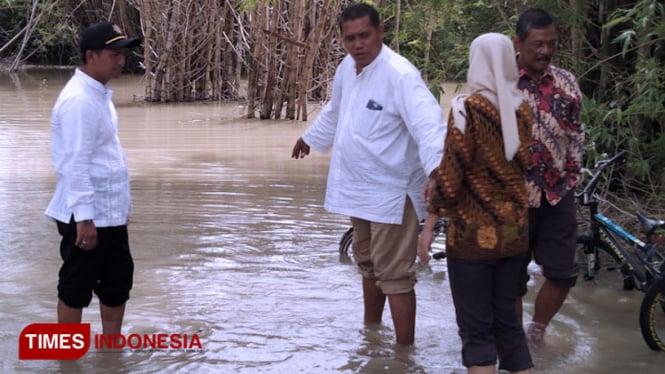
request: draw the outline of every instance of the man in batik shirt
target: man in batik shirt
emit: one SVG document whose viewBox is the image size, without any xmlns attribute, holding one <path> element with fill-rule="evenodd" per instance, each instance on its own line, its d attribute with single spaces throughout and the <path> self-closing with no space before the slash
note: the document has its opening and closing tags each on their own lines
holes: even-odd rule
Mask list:
<svg viewBox="0 0 665 374">
<path fill-rule="evenodd" d="M 533 8 L 525 11 L 518 20 L 514 40 L 520 77 L 518 87 L 531 107 L 534 115 L 530 166 L 527 173 L 527 192 L 529 200 L 529 245 L 535 262 L 541 266 L 545 280 L 536 297 L 533 318 L 527 328 L 527 336 L 533 344 L 542 341 L 546 328 L 565 300 L 570 288 L 575 285 L 577 274 L 575 259 L 576 212 L 573 191 L 581 179 L 581 167 L 583 151 L 584 133 L 580 121 L 581 95 L 575 76 L 569 72 L 550 64 L 556 49 L 556 30 L 552 17 L 542 9 Z M 528 262 L 524 264 L 521 286 L 522 295 L 527 294 Z M 522 317 L 521 298 L 517 304 L 518 317 Z"/>
</svg>

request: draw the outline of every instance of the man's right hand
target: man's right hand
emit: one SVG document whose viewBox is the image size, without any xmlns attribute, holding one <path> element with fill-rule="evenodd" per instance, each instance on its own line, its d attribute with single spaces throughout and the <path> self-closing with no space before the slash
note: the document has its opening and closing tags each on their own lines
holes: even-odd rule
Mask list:
<svg viewBox="0 0 665 374">
<path fill-rule="evenodd" d="M 417 254 L 422 265 L 426 266 L 429 264 L 430 258 L 431 245 L 434 237 L 432 229 L 427 228 L 423 228 L 423 230 L 419 233 L 417 245 Z"/>
<path fill-rule="evenodd" d="M 423 200 L 424 202 L 429 203 L 432 196 L 434 196 L 434 195 L 436 188 L 437 183 L 435 179 L 431 176 L 430 177 L 425 185 L 423 189 L 423 194 L 422 192 Z"/>
<path fill-rule="evenodd" d="M 433 230 L 435 224 L 439 218 L 436 214 L 428 213 L 425 220 L 420 233 L 418 237 L 417 249 L 417 253 L 420 261 L 423 265 L 428 266 L 430 258 L 429 252 L 431 251 L 431 245 L 434 239 Z"/>
<path fill-rule="evenodd" d="M 301 136 L 297 141 L 293 148 L 292 154 L 292 158 L 298 159 L 299 158 L 303 158 L 307 155 L 309 155 L 310 149 L 309 145 L 306 144 L 302 138 Z"/>
</svg>

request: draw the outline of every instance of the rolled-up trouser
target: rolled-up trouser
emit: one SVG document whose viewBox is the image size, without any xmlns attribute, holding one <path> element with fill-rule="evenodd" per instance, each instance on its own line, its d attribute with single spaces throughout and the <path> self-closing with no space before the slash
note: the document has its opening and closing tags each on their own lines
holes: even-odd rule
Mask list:
<svg viewBox="0 0 665 374">
<path fill-rule="evenodd" d="M 518 295 L 519 270 L 527 254 L 496 260 L 467 260 L 447 259 L 448 272 L 459 332 L 462 342 L 462 358 L 465 367 L 494 365 L 499 359 L 499 368 L 513 372 L 530 369 L 533 365 L 524 331 L 515 311 L 515 301 Z"/>
<path fill-rule="evenodd" d="M 376 285 L 387 295 L 394 294 L 407 293 L 413 290 L 416 281 L 416 277 L 414 265 L 417 254 L 417 243 L 419 231 L 419 226 L 417 214 L 409 197 L 407 196 L 401 224 L 388 224 L 373 222 L 358 218 L 352 217 L 351 220 L 354 230 L 352 241 L 352 252 L 359 269 L 363 277 L 376 280 Z"/>
</svg>

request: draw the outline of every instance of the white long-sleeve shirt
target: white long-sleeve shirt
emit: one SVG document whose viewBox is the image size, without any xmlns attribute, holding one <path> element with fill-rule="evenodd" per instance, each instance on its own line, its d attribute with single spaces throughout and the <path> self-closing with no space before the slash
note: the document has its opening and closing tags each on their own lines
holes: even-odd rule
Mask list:
<svg viewBox="0 0 665 374">
<path fill-rule="evenodd" d="M 440 106 L 423 81 L 419 71 L 406 59 L 384 45 L 376 59 L 364 68 L 360 74 L 356 74 L 355 63 L 351 56 L 346 56 L 338 67 L 335 75 L 331 100 L 325 106 L 320 114 L 303 135 L 303 140 L 315 150 L 323 153 L 332 149 L 324 208 L 331 212 L 382 223 L 397 224 L 401 223 L 407 194 L 411 198 L 419 217 L 424 218 L 426 205 L 422 198 L 422 192 L 428 176 L 441 162 L 447 126 Z"/>
<path fill-rule="evenodd" d="M 117 113 L 111 100 L 113 92 L 107 87 L 78 69 L 62 90 L 54 106 L 51 121 L 51 149 L 53 166 L 57 177 L 55 192 L 46 210 L 45 216 L 68 224 L 73 214 L 76 222 L 92 219 L 97 227 L 121 226 L 127 223 L 131 208 L 130 183 L 127 161 L 118 137 L 118 122 Z"/>
</svg>

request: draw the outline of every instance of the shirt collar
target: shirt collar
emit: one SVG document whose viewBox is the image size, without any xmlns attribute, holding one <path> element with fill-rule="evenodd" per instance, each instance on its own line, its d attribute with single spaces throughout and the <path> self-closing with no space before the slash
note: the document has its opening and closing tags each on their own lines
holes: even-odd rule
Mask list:
<svg viewBox="0 0 665 374">
<path fill-rule="evenodd" d="M 79 78 L 89 87 L 95 91 L 101 94 L 106 94 L 111 91 L 108 85 L 105 85 L 96 80 L 77 67 L 75 71 L 75 75 Z"/>
<path fill-rule="evenodd" d="M 370 71 L 376 67 L 379 63 L 379 62 L 387 52 L 388 48 L 385 44 L 382 44 L 382 47 L 379 53 L 375 58 L 374 60 L 364 67 L 360 74 L 364 74 L 365 72 Z"/>
<path fill-rule="evenodd" d="M 543 73 L 543 74 L 538 81 L 542 81 L 543 79 L 544 78 L 549 77 L 547 78 L 553 79 L 553 74 L 552 70 L 551 65 L 546 68 L 546 69 Z M 522 68 L 520 67 L 518 72 L 520 80 L 523 79 L 531 79 L 530 77 L 526 75 L 526 71 Z"/>
</svg>

